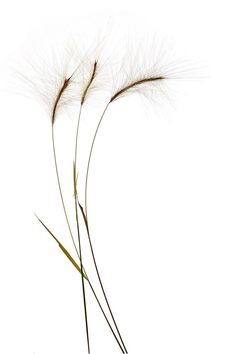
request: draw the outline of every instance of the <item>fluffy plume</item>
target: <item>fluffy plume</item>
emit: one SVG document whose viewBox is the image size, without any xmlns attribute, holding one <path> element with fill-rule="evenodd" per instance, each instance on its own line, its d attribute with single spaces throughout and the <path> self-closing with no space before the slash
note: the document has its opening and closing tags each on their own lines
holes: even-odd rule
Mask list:
<svg viewBox="0 0 236 354">
<path fill-rule="evenodd" d="M 125 48 L 119 71 L 114 77 L 112 81 L 111 93 L 111 97 L 110 101 L 112 102 L 126 95 L 133 93 L 138 93 L 143 95 L 148 98 L 158 96 L 160 93 L 165 92 L 165 88 L 174 80 L 185 80 L 199 77 L 199 71 L 194 64 L 185 60 L 185 62 L 175 54 L 174 47 L 167 41 L 161 41 L 156 37 L 150 39 L 146 37 L 138 41 L 134 41 L 129 43 L 125 43 Z"/>
<path fill-rule="evenodd" d="M 47 50 L 45 55 L 31 55 L 32 60 L 25 59 L 21 70 L 17 72 L 17 75 L 20 80 L 21 84 L 30 97 L 37 98 L 50 116 L 53 124 L 56 117 L 56 113 L 63 107 L 74 103 L 78 101 L 78 89 L 76 88 L 77 84 L 74 78 L 75 74 L 80 70 L 81 62 L 81 58 L 77 50 L 73 52 L 71 48 L 67 47 L 61 53 L 51 48 L 50 53 Z M 32 57 L 37 56 L 35 60 Z"/>
</svg>

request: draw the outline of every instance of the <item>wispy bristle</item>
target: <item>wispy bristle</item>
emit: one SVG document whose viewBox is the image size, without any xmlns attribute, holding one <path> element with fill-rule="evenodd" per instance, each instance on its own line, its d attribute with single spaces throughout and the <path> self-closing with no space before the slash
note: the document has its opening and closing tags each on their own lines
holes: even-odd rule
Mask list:
<svg viewBox="0 0 236 354">
<path fill-rule="evenodd" d="M 59 110 L 64 107 L 78 102 L 79 90 L 76 77 L 81 69 L 82 64 L 80 52 L 77 48 L 69 48 L 66 44 L 63 48 L 54 49 L 52 46 L 47 50 L 45 50 L 43 55 L 36 52 L 25 55 L 26 58 L 22 61 L 21 69 L 16 69 L 16 75 L 18 78 L 18 85 L 20 79 L 20 84 L 29 97 L 36 98 L 46 110 L 53 124 L 59 111 Z"/>
<path fill-rule="evenodd" d="M 110 102 L 112 102 L 119 98 L 123 97 L 128 94 L 134 93 L 138 93 L 151 98 L 158 98 L 163 92 L 164 85 L 166 84 L 166 88 L 169 88 L 172 80 L 183 80 L 195 78 L 198 78 L 200 72 L 195 64 L 183 59 L 177 54 L 173 44 L 169 41 L 160 40 L 156 35 L 152 38 L 149 36 L 145 36 L 138 40 L 133 38 L 124 44 L 123 53 L 124 51 L 123 57 L 121 57 L 120 70 L 114 75 L 113 83 L 113 87 L 111 87 L 111 95 Z"/>
</svg>

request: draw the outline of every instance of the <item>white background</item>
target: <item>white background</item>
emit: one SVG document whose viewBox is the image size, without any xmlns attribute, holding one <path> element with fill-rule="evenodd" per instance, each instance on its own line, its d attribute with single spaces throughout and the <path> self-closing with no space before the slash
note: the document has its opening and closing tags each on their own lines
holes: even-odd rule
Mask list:
<svg viewBox="0 0 236 354">
<path fill-rule="evenodd" d="M 70 24 L 79 29 L 84 18 L 112 19 L 114 15 L 117 21 L 124 17 L 131 21 L 141 17 L 139 28 L 141 33 L 149 22 L 159 32 L 171 37 L 197 62 L 204 61 L 209 67 L 209 78 L 185 83 L 174 101 L 174 106 L 151 110 L 144 101 L 126 98 L 116 103 L 108 114 L 96 146 L 89 185 L 89 208 L 92 238 L 103 280 L 118 323 L 130 353 L 232 354 L 236 352 L 236 285 L 236 222 L 236 170 L 235 165 L 236 145 L 235 84 L 236 80 L 235 29 L 234 1 L 179 1 L 169 0 L 137 2 L 128 0 L 116 2 L 106 1 L 15 1 L 2 2 L 0 18 L 1 68 L 0 142 L 1 165 L 0 182 L 0 205 L 1 211 L 0 234 L 0 354 L 65 354 L 86 353 L 80 277 L 52 240 L 35 219 L 34 212 L 38 213 L 73 252 L 63 217 L 54 173 L 50 139 L 50 123 L 45 113 L 36 103 L 14 93 L 7 87 L 10 77 L 9 62 L 20 60 L 22 47 L 39 31 L 47 28 L 53 32 L 59 23 L 69 30 Z M 119 353 L 118 348 L 88 290 L 88 307 L 92 353 Z M 71 118 L 67 118 L 69 127 L 68 135 L 72 126 Z M 88 107 L 87 120 L 94 109 Z M 72 166 L 61 163 L 63 170 Z M 73 202 L 72 195 L 68 195 L 69 204 Z"/>
</svg>

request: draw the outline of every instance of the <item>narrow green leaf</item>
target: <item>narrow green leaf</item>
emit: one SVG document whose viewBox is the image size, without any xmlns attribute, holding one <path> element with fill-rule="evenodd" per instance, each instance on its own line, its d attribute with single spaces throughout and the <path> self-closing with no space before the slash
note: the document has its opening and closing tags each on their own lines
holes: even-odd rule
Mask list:
<svg viewBox="0 0 236 354">
<path fill-rule="evenodd" d="M 69 253 L 61 243 L 59 243 L 59 246 L 63 252 L 71 262 L 77 270 L 81 273 L 81 270 L 77 263 L 75 261 Z M 87 281 L 88 279 L 87 277 L 84 273 L 84 277 Z"/>
<path fill-rule="evenodd" d="M 42 221 L 37 215 L 35 215 L 40 223 L 44 226 L 44 227 L 57 243 L 62 251 L 74 266 L 81 274 L 81 268 L 79 266 L 70 254 L 57 238 L 54 235 L 49 229 Z M 87 280 L 88 280 L 87 275 L 83 273 L 84 278 Z"/>
</svg>

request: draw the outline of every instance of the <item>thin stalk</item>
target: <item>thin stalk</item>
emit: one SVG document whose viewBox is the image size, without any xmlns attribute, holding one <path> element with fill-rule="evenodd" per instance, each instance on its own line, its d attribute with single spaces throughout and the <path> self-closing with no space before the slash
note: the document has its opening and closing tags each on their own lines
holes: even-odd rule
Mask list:
<svg viewBox="0 0 236 354">
<path fill-rule="evenodd" d="M 75 169 L 77 164 L 77 159 L 78 143 L 78 138 L 80 123 L 82 109 L 82 105 L 80 106 L 80 110 L 79 112 L 77 124 L 76 131 L 75 146 L 75 150 L 74 157 Z M 77 181 L 77 174 L 76 176 L 76 183 Z"/>
<path fill-rule="evenodd" d="M 85 184 L 85 215 L 88 223 L 87 201 L 88 183 L 88 180 L 89 176 L 91 159 L 93 151 L 94 146 L 98 132 L 104 116 L 107 110 L 110 103 L 110 101 L 109 101 L 104 110 L 101 116 L 97 126 L 96 129 L 92 142 L 90 149 L 87 166 Z"/>
<path fill-rule="evenodd" d="M 87 312 L 86 303 L 84 281 L 83 270 L 82 272 L 83 266 L 82 262 L 81 247 L 80 236 L 78 218 L 78 213 L 76 213 L 77 230 L 78 234 L 79 248 L 79 252 L 76 246 L 75 242 L 70 225 L 67 213 L 63 196 L 61 186 L 59 174 L 58 169 L 57 159 L 55 146 L 54 129 L 54 124 L 52 124 L 52 136 L 53 150 L 55 166 L 58 184 L 60 194 L 63 208 L 66 220 L 71 237 L 74 247 L 78 256 L 80 260 L 81 277 L 82 281 L 83 299 L 85 317 L 86 329 L 87 345 L 88 349 L 88 353 L 90 353 L 89 335 L 88 330 Z M 76 196 L 75 194 L 75 203 L 77 206 Z"/>
<path fill-rule="evenodd" d="M 81 270 L 83 269 L 82 252 L 81 240 L 80 233 L 78 215 L 77 199 L 76 182 L 76 169 L 74 165 L 74 196 L 75 202 L 76 218 L 77 232 L 78 236 L 78 240 L 80 256 L 80 268 Z M 83 300 L 84 310 L 86 329 L 86 333 L 87 343 L 88 353 L 90 353 L 90 347 L 89 332 L 88 323 L 87 310 L 86 297 L 84 281 L 84 276 L 83 271 L 81 271 L 82 290 L 83 294 Z"/>
<path fill-rule="evenodd" d="M 53 152 L 55 167 L 58 185 L 59 190 L 62 204 L 64 213 L 66 220 L 69 232 L 76 252 L 79 259 L 80 259 L 80 255 L 77 248 L 72 232 L 67 213 L 66 209 L 63 195 L 61 185 L 59 173 L 58 168 L 56 150 L 55 145 L 54 130 L 54 126 L 52 123 L 52 140 Z M 99 308 L 100 308 L 109 327 L 114 337 L 122 352 L 123 354 L 124 352 L 117 337 L 112 328 L 110 323 L 100 302 L 92 285 L 86 272 L 84 266 L 82 267 L 83 271 L 87 277 L 88 279 L 88 283 L 93 294 L 98 304 Z"/>
<path fill-rule="evenodd" d="M 55 167 L 57 179 L 59 191 L 65 217 L 68 228 L 73 244 L 78 257 L 79 259 L 80 257 L 80 255 L 77 248 L 73 235 L 69 221 L 66 209 L 63 195 L 61 185 L 59 173 L 58 168 L 56 150 L 55 145 L 54 128 L 54 124 L 52 124 L 52 139 L 53 151 Z"/>
<path fill-rule="evenodd" d="M 91 159 L 97 135 L 102 122 L 105 114 L 108 108 L 111 101 L 109 101 L 106 106 L 102 114 L 96 129 L 92 142 L 90 150 L 89 155 L 86 173 L 85 188 L 85 210 L 84 217 L 86 220 L 86 225 L 88 238 L 91 252 L 93 260 L 97 275 L 103 295 L 107 305 L 109 311 L 116 329 L 123 346 L 126 354 L 127 353 L 128 353 L 120 332 L 119 330 L 109 303 L 101 278 L 98 268 L 95 256 L 91 239 L 89 229 L 88 218 L 87 201 L 88 183 L 91 160 Z"/>
<path fill-rule="evenodd" d="M 82 253 L 82 249 L 80 233 L 79 225 L 78 212 L 78 208 L 77 203 L 78 199 L 77 190 L 77 183 L 76 162 L 77 156 L 75 153 L 75 158 L 73 171 L 74 189 L 75 210 L 76 214 L 76 221 L 78 240 L 80 256 L 80 265 L 81 271 L 83 268 Z M 88 353 L 90 353 L 90 349 L 89 330 L 88 323 L 87 310 L 86 297 L 84 281 L 84 275 L 82 270 L 81 272 L 82 289 L 83 295 L 84 313 L 85 317 L 86 331 Z M 81 113 L 81 105 L 80 108 L 78 120 L 78 124 L 77 131 L 78 131 L 80 121 Z"/>
<path fill-rule="evenodd" d="M 93 292 L 95 299 L 96 299 L 99 306 L 109 327 L 113 335 L 116 340 L 116 341 L 120 348 L 122 353 L 126 353 L 121 345 L 119 340 L 112 327 L 102 307 L 99 300 L 91 283 L 90 282 L 89 277 L 88 280 L 87 280 L 90 286 L 92 292 Z"/>
</svg>

